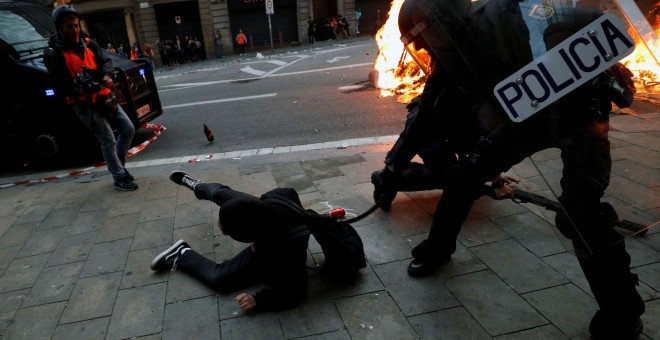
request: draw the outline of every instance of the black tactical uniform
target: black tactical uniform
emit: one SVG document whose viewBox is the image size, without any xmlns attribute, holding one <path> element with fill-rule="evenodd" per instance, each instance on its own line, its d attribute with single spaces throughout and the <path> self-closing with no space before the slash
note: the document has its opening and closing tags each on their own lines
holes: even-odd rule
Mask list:
<svg viewBox="0 0 660 340">
<path fill-rule="evenodd" d="M 597 81 L 590 81 L 521 123 L 502 120 L 482 139 L 468 156 L 447 168 L 443 175 L 435 177 L 434 184 L 444 189 L 428 239 L 412 251 L 417 261 L 445 262 L 455 250 L 456 236 L 483 184 L 535 152 L 552 147 L 560 148 L 564 167 L 561 181 L 562 195 L 558 198 L 564 210 L 556 215 L 556 225 L 563 235 L 572 240 L 576 254 L 600 309 L 593 318 L 589 328 L 593 338 L 635 338 L 643 330 L 640 316 L 644 311 L 644 303 L 635 288 L 637 277 L 629 272 L 630 257 L 626 251 L 622 236 L 613 229 L 612 222 L 618 219 L 613 208 L 600 200 L 608 186 L 611 166 L 608 115 L 611 109 L 612 92 Z M 533 60 L 518 2 L 507 0 L 492 0 L 479 9 L 463 1 L 407 0 L 402 7 L 399 25 L 405 38 L 428 49 L 449 73 L 459 96 L 478 117 L 485 112 L 499 110 L 490 92 L 499 81 Z M 421 109 L 387 157 L 386 162 L 389 170 L 380 175 L 381 197 L 387 187 L 400 189 L 403 176 L 390 174 L 391 170 L 397 171 L 413 157 L 425 139 L 420 133 L 434 114 L 434 110 L 423 110 L 433 102 L 422 99 Z M 542 39 L 547 50 L 601 15 L 597 12 L 578 9 L 563 4 L 561 15 L 548 15 Z M 475 40 L 484 45 L 476 49 Z M 401 20 L 409 20 L 408 25 L 402 25 Z"/>
</svg>

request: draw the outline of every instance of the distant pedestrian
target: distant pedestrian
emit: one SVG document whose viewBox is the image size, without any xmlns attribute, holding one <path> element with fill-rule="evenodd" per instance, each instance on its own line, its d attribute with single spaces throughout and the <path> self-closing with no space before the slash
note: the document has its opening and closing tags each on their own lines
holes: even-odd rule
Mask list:
<svg viewBox="0 0 660 340">
<path fill-rule="evenodd" d="M 118 48 L 117 53 L 123 57 L 128 58 L 127 52 L 125 50 L 123 44 L 120 44 Z"/>
<path fill-rule="evenodd" d="M 130 52 L 130 59 L 132 60 L 136 60 L 138 57 L 139 59 L 139 46 L 136 42 Z"/>
<path fill-rule="evenodd" d="M 376 34 L 383 24 L 383 20 L 382 15 L 380 9 L 377 9 L 375 17 L 375 22 L 374 20 L 375 25 L 375 29 L 374 34 L 375 32 Z"/>
<path fill-rule="evenodd" d="M 348 39 L 352 38 L 349 29 L 349 24 L 345 16 L 339 15 L 338 28 L 339 36 L 340 36 L 345 39 L 347 38 Z"/>
<path fill-rule="evenodd" d="M 246 54 L 245 47 L 245 45 L 247 41 L 247 39 L 245 35 L 242 30 L 243 29 L 239 29 L 239 32 L 236 37 L 236 41 L 238 45 L 240 55 Z"/>
<path fill-rule="evenodd" d="M 360 34 L 359 28 L 360 26 L 360 20 L 362 16 L 362 13 L 360 8 L 357 8 L 355 12 L 355 20 L 356 30 L 356 34 Z"/>
<path fill-rule="evenodd" d="M 308 40 L 310 44 L 314 44 L 315 42 L 315 30 L 316 32 L 315 24 L 311 17 L 312 16 L 308 16 L 307 24 L 307 28 Z"/>
<path fill-rule="evenodd" d="M 149 43 L 145 43 L 143 47 L 144 52 L 144 56 L 148 59 L 153 70 L 154 69 L 155 71 L 156 67 L 155 68 L 154 54 L 151 46 Z"/>
<path fill-rule="evenodd" d="M 215 34 L 216 58 L 222 58 L 223 56 L 222 33 L 218 29 Z"/>
</svg>

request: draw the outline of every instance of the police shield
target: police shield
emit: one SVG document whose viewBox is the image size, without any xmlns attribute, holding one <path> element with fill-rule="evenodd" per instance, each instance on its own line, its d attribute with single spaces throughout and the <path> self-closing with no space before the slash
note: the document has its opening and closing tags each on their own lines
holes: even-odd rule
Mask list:
<svg viewBox="0 0 660 340">
<path fill-rule="evenodd" d="M 604 13 L 597 7 L 597 1 L 533 0 L 516 1 L 508 0 L 407 0 L 401 7 L 399 23 L 405 48 L 428 75 L 441 68 L 455 86 L 461 100 L 467 102 L 474 112 L 456 112 L 451 114 L 474 114 L 478 117 L 486 110 L 502 119 L 484 135 L 476 156 L 471 158 L 472 176 L 487 182 L 501 172 L 509 172 L 513 177 L 533 178 L 533 186 L 526 187 L 525 180 L 514 194 L 516 202 L 538 206 L 530 209 L 571 241 L 577 256 L 588 256 L 600 253 L 623 241 L 625 237 L 644 234 L 658 221 L 628 200 L 620 186 L 612 187 L 612 161 L 609 137 L 609 116 L 614 102 L 619 108 L 631 105 L 635 90 L 630 71 L 619 62 L 635 50 L 635 42 L 628 32 L 624 13 L 616 11 Z M 525 167 L 523 177 L 514 171 Z M 543 162 L 537 162 L 538 154 L 544 154 Z"/>
</svg>

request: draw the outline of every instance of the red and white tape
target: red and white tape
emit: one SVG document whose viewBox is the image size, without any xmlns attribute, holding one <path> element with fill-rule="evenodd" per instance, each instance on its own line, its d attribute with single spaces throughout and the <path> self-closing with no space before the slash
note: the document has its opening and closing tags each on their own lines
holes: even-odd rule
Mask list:
<svg viewBox="0 0 660 340">
<path fill-rule="evenodd" d="M 13 183 L 0 184 L 0 189 L 7 188 L 20 185 L 53 181 L 58 179 L 80 175 L 85 175 L 90 174 L 91 171 L 102 166 L 106 165 L 106 162 L 102 162 L 92 166 L 66 173 L 53 176 L 50 176 L 38 179 L 18 181 Z M 138 153 L 146 148 L 146 146 L 155 140 L 160 136 L 162 130 L 166 130 L 165 126 L 151 123 L 147 123 L 142 127 L 154 130 L 154 136 L 127 151 L 127 157 L 130 157 Z"/>
</svg>

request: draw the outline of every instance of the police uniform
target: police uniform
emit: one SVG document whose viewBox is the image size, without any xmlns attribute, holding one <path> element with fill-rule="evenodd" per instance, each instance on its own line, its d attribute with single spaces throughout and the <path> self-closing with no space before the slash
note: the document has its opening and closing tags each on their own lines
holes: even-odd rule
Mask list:
<svg viewBox="0 0 660 340">
<path fill-rule="evenodd" d="M 589 329 L 594 338 L 633 338 L 642 332 L 641 315 L 644 311 L 644 303 L 635 288 L 637 277 L 630 273 L 630 257 L 626 251 L 623 237 L 613 229 L 612 222 L 619 219 L 610 204 L 600 202 L 609 183 L 611 165 L 608 116 L 611 109 L 611 92 L 590 81 L 521 123 L 503 120 L 477 144 L 474 150 L 458 163 L 450 165 L 437 182 L 444 190 L 428 239 L 413 250 L 413 257 L 447 260 L 455 250 L 456 237 L 474 199 L 483 184 L 535 152 L 553 147 L 559 148 L 564 166 L 561 182 L 562 193 L 559 199 L 563 209 L 556 217 L 556 225 L 563 235 L 572 240 L 578 260 L 600 308 L 592 319 Z M 481 8 L 465 8 L 466 4 L 459 1 L 442 1 L 408 0 L 403 5 L 399 21 L 404 35 L 426 46 L 451 75 L 461 99 L 477 112 L 496 110 L 489 92 L 499 80 L 531 61 L 532 52 L 526 43 L 529 39 L 519 21 L 521 17 L 517 2 L 504 0 L 491 1 Z M 598 12 L 562 7 L 563 14 L 552 17 L 543 37 L 548 50 L 560 41 L 599 16 Z M 411 150 L 399 146 L 416 143 L 403 141 L 395 144 L 394 154 L 388 154 L 386 162 L 389 166 L 407 158 Z M 479 42 L 485 44 L 481 49 L 471 48 L 469 40 L 462 48 L 463 55 L 457 56 L 456 43 L 481 35 Z M 442 39 L 453 39 L 453 46 Z M 461 21 L 468 16 L 477 20 Z M 412 20 L 403 26 L 401 20 Z M 443 33 L 436 29 L 440 23 Z M 454 33 L 461 37 L 447 37 Z"/>
</svg>

